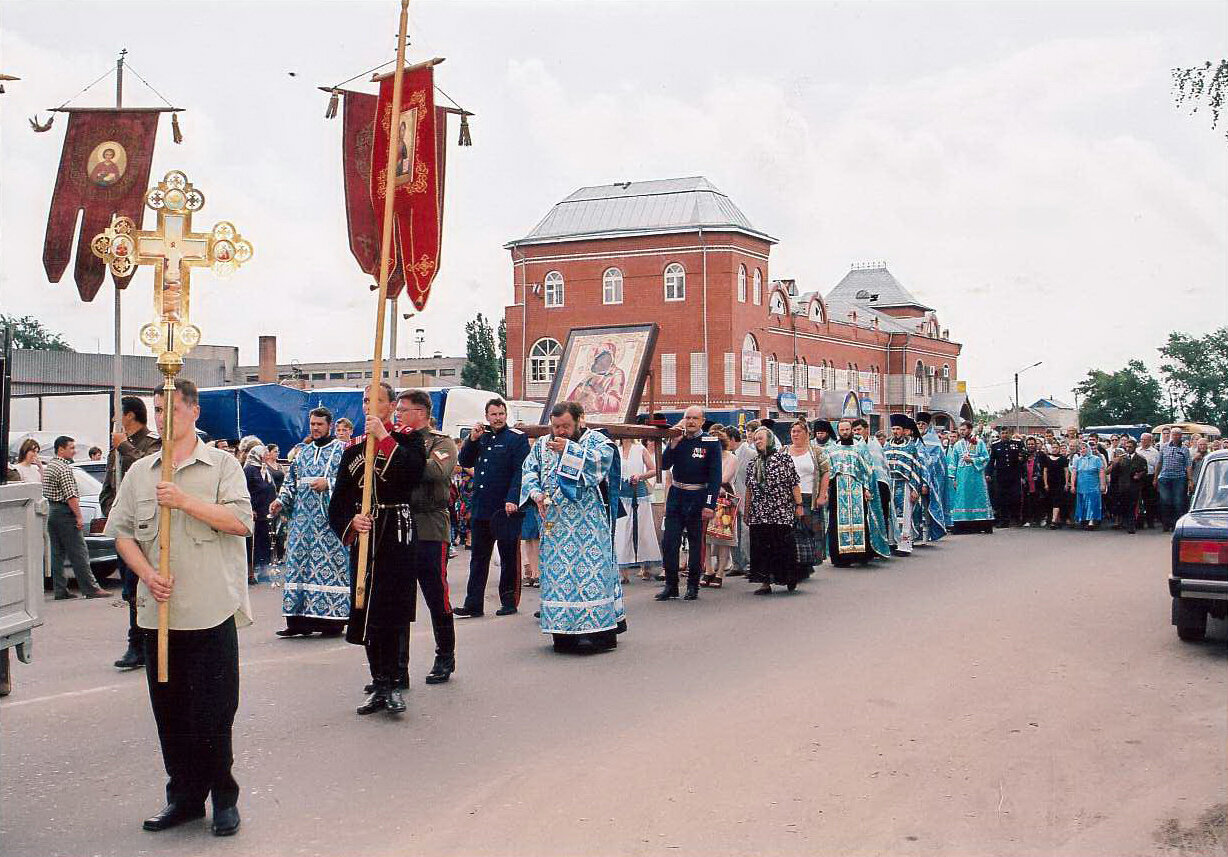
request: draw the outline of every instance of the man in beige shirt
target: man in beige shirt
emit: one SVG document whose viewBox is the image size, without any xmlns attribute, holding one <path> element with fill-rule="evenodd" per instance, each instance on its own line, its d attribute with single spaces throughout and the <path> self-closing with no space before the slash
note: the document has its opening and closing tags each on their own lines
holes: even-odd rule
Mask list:
<svg viewBox="0 0 1228 857">
<path fill-rule="evenodd" d="M 144 822 L 145 830 L 160 831 L 204 816 L 204 799 L 212 794 L 214 835 L 232 835 L 241 823 L 236 805 L 240 790 L 233 776 L 232 726 L 239 698 L 237 628 L 252 623 L 246 580 L 246 536 L 252 532 L 253 515 L 244 473 L 232 455 L 200 443 L 195 433 L 199 410 L 197 387 L 185 379 L 175 380 L 173 459 L 175 467 L 173 481 L 161 482 L 163 449 L 137 461 L 122 480 L 105 531 L 116 539 L 117 551 L 137 577 L 137 623 L 143 631 L 149 691 L 168 777 L 166 808 Z M 156 629 L 159 602 L 169 602 L 169 682 L 158 683 Z M 160 508 L 171 508 L 170 578 L 158 576 Z M 165 435 L 164 398 L 160 391 L 153 400 L 159 433 Z"/>
</svg>

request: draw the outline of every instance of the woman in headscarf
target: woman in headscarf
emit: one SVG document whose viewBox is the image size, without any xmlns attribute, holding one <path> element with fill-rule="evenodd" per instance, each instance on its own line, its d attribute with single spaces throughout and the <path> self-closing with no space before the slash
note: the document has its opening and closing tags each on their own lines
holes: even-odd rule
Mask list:
<svg viewBox="0 0 1228 857">
<path fill-rule="evenodd" d="M 761 428 L 755 432 L 753 441 L 757 456 L 747 464 L 746 518 L 750 536 L 750 561 L 751 579 L 761 583 L 755 594 L 766 595 L 772 592 L 772 584 L 785 585 L 790 592 L 797 587 L 798 571 L 793 534 L 793 521 L 806 515 L 797 471 L 788 453 L 778 449 L 776 436 L 770 429 Z"/>
<path fill-rule="evenodd" d="M 810 426 L 805 419 L 799 419 L 790 428 L 790 446 L 785 448 L 797 471 L 802 502 L 806 509 L 806 515 L 798 519 L 794 532 L 799 580 L 810 577 L 816 565 L 821 564 L 825 558 L 826 532 L 824 510 L 827 500 L 831 469 L 827 454 L 821 446 L 811 440 Z"/>
<path fill-rule="evenodd" d="M 277 493 L 276 485 L 266 461 L 268 449 L 258 442 L 247 447 L 244 469 L 254 517 L 253 535 L 248 538 L 249 571 L 248 584 L 257 583 L 257 573 L 271 562 L 271 537 L 269 525 L 269 508 Z"/>
</svg>

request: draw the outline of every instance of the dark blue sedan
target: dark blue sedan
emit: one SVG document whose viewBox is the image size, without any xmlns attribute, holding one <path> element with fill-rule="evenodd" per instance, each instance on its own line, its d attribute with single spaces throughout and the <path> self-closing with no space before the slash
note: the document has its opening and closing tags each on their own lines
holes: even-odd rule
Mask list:
<svg viewBox="0 0 1228 857">
<path fill-rule="evenodd" d="M 1172 542 L 1172 574 L 1169 579 L 1169 590 L 1172 597 L 1172 621 L 1181 640 L 1198 641 L 1205 637 L 1208 614 L 1220 619 L 1228 617 L 1228 450 L 1220 450 L 1208 455 L 1203 464 L 1192 497 L 1189 512 L 1179 519 L 1174 530 Z"/>
</svg>

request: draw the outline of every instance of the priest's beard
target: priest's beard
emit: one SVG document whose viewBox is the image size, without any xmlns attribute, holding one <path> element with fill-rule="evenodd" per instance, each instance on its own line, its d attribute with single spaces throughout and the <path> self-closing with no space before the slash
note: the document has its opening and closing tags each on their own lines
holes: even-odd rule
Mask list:
<svg viewBox="0 0 1228 857">
<path fill-rule="evenodd" d="M 847 436 L 840 436 L 839 441 L 841 445 L 849 446 L 853 445 L 854 441 L 854 437 L 851 435 Z"/>
</svg>

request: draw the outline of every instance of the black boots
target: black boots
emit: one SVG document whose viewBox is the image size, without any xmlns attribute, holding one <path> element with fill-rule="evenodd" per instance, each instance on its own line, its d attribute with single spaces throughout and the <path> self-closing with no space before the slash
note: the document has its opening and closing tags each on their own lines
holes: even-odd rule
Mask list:
<svg viewBox="0 0 1228 857">
<path fill-rule="evenodd" d="M 356 714 L 365 716 L 385 709 L 389 696 L 390 692 L 381 688 L 376 688 L 360 706 L 356 710 Z M 402 710 L 404 710 L 404 702 L 402 698 L 401 702 Z M 399 697 L 400 697 L 399 691 L 395 691 Z"/>
<path fill-rule="evenodd" d="M 437 654 L 432 668 L 425 680 L 427 684 L 437 684 L 447 682 L 452 674 L 455 670 L 455 656 Z"/>
<path fill-rule="evenodd" d="M 667 583 L 667 585 L 653 598 L 657 601 L 665 601 L 679 598 L 679 593 L 678 588 L 676 584 L 671 585 Z"/>
<path fill-rule="evenodd" d="M 127 671 L 143 667 L 145 666 L 144 654 L 131 646 L 126 651 L 121 658 L 114 662 L 114 667 L 122 671 Z"/>
<path fill-rule="evenodd" d="M 693 601 L 698 599 L 700 578 L 699 573 L 692 573 L 688 578 L 684 600 Z"/>
<path fill-rule="evenodd" d="M 405 712 L 406 708 L 406 704 L 400 691 L 394 688 L 388 691 L 384 700 L 384 708 L 391 714 L 399 714 Z"/>
</svg>

